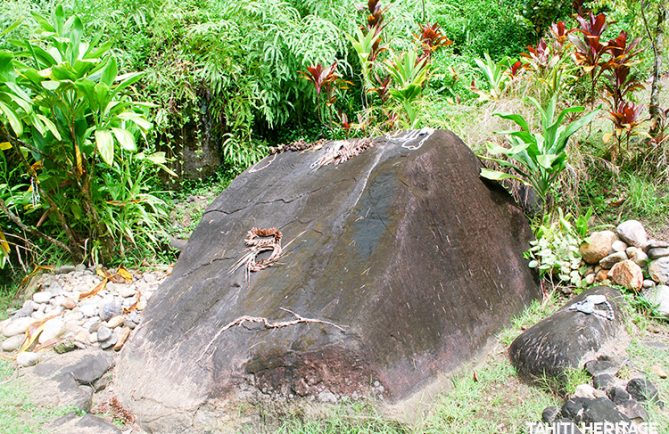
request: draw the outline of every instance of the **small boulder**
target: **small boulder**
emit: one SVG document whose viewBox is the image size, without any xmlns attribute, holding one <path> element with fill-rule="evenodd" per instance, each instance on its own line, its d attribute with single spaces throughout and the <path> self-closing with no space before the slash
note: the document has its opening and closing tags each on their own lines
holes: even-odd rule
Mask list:
<svg viewBox="0 0 669 434">
<path fill-rule="evenodd" d="M 641 269 L 637 264 L 630 260 L 626 260 L 617 263 L 610 269 L 609 276 L 613 284 L 617 284 L 631 290 L 637 291 L 641 290 L 643 283 L 643 273 Z"/>
<path fill-rule="evenodd" d="M 105 350 L 110 348 L 117 344 L 118 340 L 118 338 L 116 335 L 112 335 L 111 338 L 108 339 L 104 341 L 100 342 L 100 347 Z"/>
<path fill-rule="evenodd" d="M 626 243 L 620 240 L 616 240 L 612 245 L 612 250 L 615 252 L 625 252 L 628 247 Z"/>
<path fill-rule="evenodd" d="M 626 249 L 626 253 L 629 259 L 633 261 L 640 266 L 645 266 L 648 260 L 648 256 L 643 250 L 636 247 L 629 247 Z"/>
<path fill-rule="evenodd" d="M 616 252 L 611 254 L 600 260 L 599 264 L 600 264 L 603 269 L 610 269 L 617 263 L 628 259 L 625 252 Z"/>
<path fill-rule="evenodd" d="M 41 344 L 58 337 L 65 331 L 65 323 L 62 318 L 53 318 L 45 323 L 42 331 L 39 336 L 38 341 Z"/>
<path fill-rule="evenodd" d="M 616 228 L 616 232 L 619 237 L 629 245 L 644 249 L 648 244 L 648 237 L 646 231 L 641 223 L 636 220 L 629 220 L 622 223 Z"/>
<path fill-rule="evenodd" d="M 551 424 L 556 421 L 557 417 L 559 416 L 561 411 L 560 408 L 554 406 L 550 406 L 550 407 L 545 408 L 542 413 L 542 420 L 544 423 Z"/>
<path fill-rule="evenodd" d="M 584 292 L 551 316 L 541 321 L 520 335 L 510 346 L 510 355 L 512 363 L 520 375 L 529 379 L 541 378 L 545 376 L 559 378 L 564 375 L 565 369 L 581 367 L 585 357 L 598 352 L 605 345 L 625 335 L 623 314 L 618 304 L 622 298 L 620 292 L 612 288 L 600 286 Z M 584 302 L 588 296 L 604 297 L 606 303 L 594 305 L 596 313 L 589 314 L 574 309 L 577 303 Z M 609 311 L 609 304 L 613 312 L 613 319 L 607 319 Z M 578 339 L 574 336 L 578 330 Z"/>
<path fill-rule="evenodd" d="M 27 367 L 35 365 L 39 362 L 40 358 L 40 354 L 32 352 L 22 352 L 17 355 L 16 360 L 18 366 L 23 367 Z"/>
<path fill-rule="evenodd" d="M 42 291 L 44 292 L 39 292 L 34 294 L 33 297 L 33 301 L 36 303 L 47 303 L 55 296 L 50 292 Z"/>
<path fill-rule="evenodd" d="M 653 287 L 645 289 L 642 294 L 652 303 L 658 306 L 657 311 L 663 315 L 669 316 L 669 286 L 665 285 L 658 285 Z"/>
<path fill-rule="evenodd" d="M 106 326 L 100 326 L 98 330 L 97 331 L 97 335 L 98 341 L 102 342 L 105 341 L 109 340 L 112 336 L 112 331 Z"/>
<path fill-rule="evenodd" d="M 653 248 L 648 250 L 648 256 L 652 259 L 657 259 L 663 257 L 669 256 L 669 247 L 659 247 L 657 248 Z"/>
<path fill-rule="evenodd" d="M 61 303 L 61 306 L 65 308 L 66 309 L 74 309 L 77 305 L 76 300 L 75 302 L 72 298 L 66 297 L 65 297 Z"/>
<path fill-rule="evenodd" d="M 24 317 L 18 318 L 12 320 L 3 327 L 2 334 L 5 336 L 9 337 L 25 333 L 29 326 L 35 322 L 35 319 L 31 317 Z"/>
<path fill-rule="evenodd" d="M 592 377 L 603 374 L 607 374 L 612 376 L 616 376 L 620 369 L 620 364 L 614 362 L 610 360 L 600 359 L 587 362 L 584 367 Z"/>
<path fill-rule="evenodd" d="M 640 403 L 634 400 L 627 400 L 617 405 L 616 408 L 624 415 L 631 420 L 635 420 L 641 422 L 647 420 L 648 416 L 647 412 Z"/>
<path fill-rule="evenodd" d="M 593 384 L 596 389 L 601 390 L 607 390 L 616 383 L 615 377 L 609 374 L 599 374 L 593 377 Z"/>
<path fill-rule="evenodd" d="M 648 269 L 650 276 L 654 281 L 658 283 L 665 284 L 669 283 L 669 257 L 662 257 L 651 262 Z"/>
<path fill-rule="evenodd" d="M 597 273 L 595 277 L 595 280 L 598 282 L 602 282 L 608 279 L 608 270 L 602 269 L 600 269 Z"/>
<path fill-rule="evenodd" d="M 629 422 L 629 419 L 618 410 L 612 401 L 607 398 L 602 397 L 594 399 L 582 398 L 575 397 L 566 401 L 562 408 L 562 414 L 577 423 L 589 424 L 607 422 L 612 423 Z"/>
<path fill-rule="evenodd" d="M 665 248 L 669 247 L 669 242 L 660 240 L 652 239 L 650 240 L 649 240 L 647 248 L 649 249 L 660 248 Z"/>
<path fill-rule="evenodd" d="M 25 340 L 25 335 L 19 334 L 21 335 L 16 335 L 8 338 L 4 341 L 2 343 L 1 347 L 3 351 L 9 352 L 18 350 L 21 346 Z"/>
<path fill-rule="evenodd" d="M 643 282 L 643 288 L 646 289 L 652 288 L 656 286 L 656 284 L 653 280 L 649 279 L 645 279 Z"/>
<path fill-rule="evenodd" d="M 610 254 L 613 250 L 613 243 L 619 239 L 613 231 L 598 231 L 590 234 L 588 242 L 581 245 L 580 250 L 581 255 L 586 263 L 591 264 L 596 264 L 603 258 Z"/>
<path fill-rule="evenodd" d="M 107 321 L 107 327 L 111 329 L 112 329 L 124 324 L 125 319 L 123 315 L 117 315 Z"/>
<path fill-rule="evenodd" d="M 607 395 L 611 400 L 615 404 L 619 404 L 623 402 L 631 399 L 631 396 L 623 387 L 618 386 L 610 388 L 607 392 Z"/>
<path fill-rule="evenodd" d="M 626 390 L 631 396 L 638 401 L 654 400 L 658 398 L 658 391 L 655 385 L 646 379 L 642 378 L 634 378 L 627 383 Z"/>
</svg>

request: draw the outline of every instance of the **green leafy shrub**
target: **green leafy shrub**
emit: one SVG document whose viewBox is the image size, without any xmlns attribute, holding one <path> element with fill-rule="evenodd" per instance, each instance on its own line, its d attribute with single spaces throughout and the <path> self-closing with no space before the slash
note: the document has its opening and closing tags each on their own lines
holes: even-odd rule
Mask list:
<svg viewBox="0 0 669 434">
<path fill-rule="evenodd" d="M 581 263 L 581 257 L 579 249 L 587 233 L 587 222 L 591 216 L 591 212 L 573 222 L 571 214 L 563 214 L 562 210 L 558 209 L 557 218 L 553 220 L 549 214 L 545 215 L 541 224 L 535 231 L 536 240 L 531 242 L 531 248 L 524 254 L 530 261 L 529 266 L 538 270 L 541 277 L 545 277 L 576 286 L 581 286 L 582 282 L 580 269 Z"/>
<path fill-rule="evenodd" d="M 576 106 L 565 109 L 557 113 L 557 97 L 555 94 L 543 107 L 537 100 L 530 98 L 531 102 L 535 107 L 541 121 L 539 130 L 535 132 L 531 131 L 528 121 L 519 114 L 495 114 L 500 117 L 514 122 L 521 130 L 504 132 L 512 146 L 508 148 L 491 143 L 488 147 L 488 153 L 492 155 L 501 155 L 506 159 L 492 158 L 488 157 L 504 167 L 510 169 L 512 173 L 503 172 L 486 169 L 482 169 L 481 176 L 494 180 L 514 179 L 533 188 L 545 206 L 558 175 L 565 169 L 568 157 L 567 146 L 572 135 L 590 122 L 597 115 L 599 108 L 567 124 L 568 115 L 585 111 L 585 107 Z"/>
<path fill-rule="evenodd" d="M 39 238 L 64 250 L 77 262 L 87 257 L 93 261 L 108 260 L 125 253 L 124 243 L 136 245 L 141 237 L 145 246 L 156 244 L 154 233 L 159 234 L 162 201 L 146 191 L 145 178 L 166 162 L 161 154 L 136 154 L 138 138 L 144 138 L 151 125 L 146 118 L 149 106 L 135 101 L 128 96 L 129 89 L 143 77 L 138 73 L 119 75 L 117 63 L 109 44 L 98 45 L 87 40 L 82 21 L 76 16 L 67 16 L 62 6 L 57 6 L 49 18 L 36 14 L 34 18 L 38 25 L 33 38 L 14 41 L 17 52 L 0 51 L 0 141 L 4 143 L 5 182 L 0 190 L 0 211 L 13 227 L 35 238 Z"/>
</svg>

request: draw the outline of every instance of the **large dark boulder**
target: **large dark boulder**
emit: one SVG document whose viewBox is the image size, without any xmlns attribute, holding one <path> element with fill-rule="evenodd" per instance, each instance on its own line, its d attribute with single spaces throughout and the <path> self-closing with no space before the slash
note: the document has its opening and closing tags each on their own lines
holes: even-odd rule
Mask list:
<svg viewBox="0 0 669 434">
<path fill-rule="evenodd" d="M 196 410 L 206 402 L 223 402 L 243 390 L 259 390 L 266 394 L 308 396 L 327 401 L 342 395 L 380 394 L 388 401 L 399 401 L 420 390 L 440 373 L 453 370 L 472 357 L 531 300 L 539 296 L 539 288 L 522 255 L 532 235 L 523 214 L 501 187 L 479 178 L 480 162 L 461 140 L 449 132 L 438 131 L 404 143 L 399 139 L 378 139 L 371 148 L 343 163 L 316 168 L 311 165 L 326 154 L 328 146 L 316 151 L 279 153 L 266 159 L 237 178 L 227 190 L 208 208 L 174 268 L 173 274 L 153 296 L 134 338 L 123 348 L 114 391 L 147 430 L 172 432 L 192 426 Z M 251 274 L 247 283 L 243 267 L 233 272 L 235 263 L 247 252 L 243 239 L 252 227 L 281 229 L 284 251 L 277 265 Z M 301 316 L 333 323 L 301 323 L 271 330 L 258 323 L 231 323 L 245 315 L 265 318 L 271 322 L 292 320 L 296 318 L 287 309 Z"/>
<path fill-rule="evenodd" d="M 627 337 L 624 327 L 624 319 L 620 304 L 624 301 L 620 291 L 609 287 L 601 286 L 589 290 L 576 297 L 554 314 L 536 324 L 516 338 L 509 349 L 512 363 L 520 375 L 531 380 L 547 377 L 560 378 L 564 375 L 566 370 L 586 367 L 595 375 L 601 373 L 615 374 L 617 370 L 613 364 L 606 361 L 590 362 L 602 356 L 606 358 L 616 356 L 627 347 L 620 342 L 626 342 Z M 577 304 L 586 300 L 588 296 L 604 296 L 609 306 L 602 304 L 595 306 L 600 315 L 586 313 L 571 308 Z M 604 368 L 609 365 L 614 370 L 609 373 Z"/>
</svg>

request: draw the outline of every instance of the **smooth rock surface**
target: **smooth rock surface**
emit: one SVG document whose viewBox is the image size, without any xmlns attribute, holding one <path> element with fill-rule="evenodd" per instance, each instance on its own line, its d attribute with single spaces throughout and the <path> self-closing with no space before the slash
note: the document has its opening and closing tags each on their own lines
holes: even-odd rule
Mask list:
<svg viewBox="0 0 669 434">
<path fill-rule="evenodd" d="M 603 269 L 607 270 L 612 268 L 616 264 L 620 262 L 628 259 L 625 252 L 616 252 L 611 254 L 600 260 L 599 264 L 600 264 Z"/>
<path fill-rule="evenodd" d="M 617 236 L 613 231 L 598 231 L 590 234 L 588 237 L 589 242 L 583 243 L 580 247 L 580 252 L 585 262 L 589 264 L 597 264 L 599 261 L 613 252 L 613 243 L 619 240 Z"/>
<path fill-rule="evenodd" d="M 12 319 L 3 327 L 2 331 L 3 335 L 9 337 L 25 333 L 25 332 L 31 324 L 35 322 L 35 319 L 31 317 L 22 317 L 20 318 Z"/>
<path fill-rule="evenodd" d="M 209 400 L 231 398 L 241 386 L 285 395 L 297 390 L 316 398 L 322 390 L 341 395 L 370 392 L 370 383 L 379 380 L 385 400 L 397 402 L 420 391 L 440 373 L 450 372 L 479 352 L 494 334 L 541 292 L 522 255 L 533 237 L 523 214 L 502 187 L 479 177 L 481 164 L 469 148 L 450 132 L 437 131 L 432 135 L 405 141 L 379 139 L 372 148 L 341 164 L 312 168 L 313 164 L 328 152 L 329 144 L 314 152 L 284 152 L 269 157 L 237 178 L 208 209 L 183 250 L 172 274 L 149 301 L 141 326 L 122 350 L 114 388 L 122 404 L 134 413 L 147 431 L 188 430 L 195 423 L 193 413 Z M 279 264 L 251 275 L 247 283 L 243 266 L 235 271 L 235 263 L 248 252 L 243 239 L 252 227 L 281 229 L 285 248 Z M 218 333 L 226 325 L 247 314 L 274 321 L 294 320 L 284 307 L 304 317 L 332 322 L 344 328 L 344 332 L 329 324 L 299 324 L 270 331 L 252 322 Z"/>
<path fill-rule="evenodd" d="M 611 269 L 608 275 L 612 283 L 623 286 L 624 288 L 636 291 L 642 290 L 643 282 L 643 271 L 636 263 L 630 260 L 624 260 L 624 261 L 616 263 Z"/>
<path fill-rule="evenodd" d="M 616 229 L 617 235 L 625 242 L 629 245 L 644 249 L 648 244 L 648 237 L 646 231 L 641 223 L 636 220 L 629 220 L 620 224 Z"/>
<path fill-rule="evenodd" d="M 636 247 L 629 247 L 626 251 L 628 258 L 633 261 L 639 266 L 644 267 L 648 259 L 648 255 L 642 250 Z"/>
<path fill-rule="evenodd" d="M 538 379 L 546 376 L 559 378 L 567 368 L 579 368 L 585 362 L 606 345 L 617 339 L 623 339 L 627 336 L 624 330 L 622 312 L 618 304 L 623 301 L 620 292 L 612 288 L 601 286 L 584 292 L 555 313 L 524 332 L 513 342 L 510 348 L 511 361 L 519 374 L 528 379 Z M 614 319 L 610 320 L 594 315 L 568 309 L 571 306 L 590 295 L 604 295 L 614 309 Z"/>
<path fill-rule="evenodd" d="M 18 354 L 16 358 L 16 362 L 18 366 L 23 367 L 29 367 L 34 365 L 38 363 L 41 357 L 38 353 L 24 351 Z"/>
<path fill-rule="evenodd" d="M 648 269 L 651 278 L 656 282 L 662 284 L 669 284 L 669 257 L 662 257 L 651 262 Z"/>
<path fill-rule="evenodd" d="M 44 327 L 38 338 L 39 343 L 42 344 L 52 339 L 54 339 L 62 335 L 65 330 L 65 324 L 62 318 L 57 317 L 47 321 L 44 325 Z"/>
<path fill-rule="evenodd" d="M 1 347 L 3 351 L 10 352 L 19 349 L 25 340 L 25 335 L 17 335 L 10 337 L 3 341 Z"/>
<path fill-rule="evenodd" d="M 648 256 L 652 259 L 657 259 L 663 257 L 669 256 L 669 247 L 661 247 L 663 248 L 657 247 L 659 248 L 653 248 L 648 250 Z"/>
<path fill-rule="evenodd" d="M 54 295 L 50 292 L 38 292 L 33 295 L 33 301 L 36 303 L 46 303 L 53 298 Z"/>
</svg>

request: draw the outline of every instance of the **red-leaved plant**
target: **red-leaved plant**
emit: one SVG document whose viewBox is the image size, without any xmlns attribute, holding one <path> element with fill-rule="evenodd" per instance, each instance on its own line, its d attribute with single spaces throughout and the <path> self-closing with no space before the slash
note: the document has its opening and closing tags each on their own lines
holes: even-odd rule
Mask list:
<svg viewBox="0 0 669 434">
<path fill-rule="evenodd" d="M 336 71 L 337 69 L 337 63 L 336 61 L 329 66 L 325 67 L 319 63 L 319 64 L 307 67 L 307 72 L 301 72 L 308 80 L 312 82 L 315 88 L 317 95 L 320 95 L 322 90 L 329 94 L 334 84 L 335 84 L 340 77 Z"/>
<path fill-rule="evenodd" d="M 573 56 L 575 63 L 590 75 L 591 83 L 591 90 L 590 99 L 594 100 L 597 81 L 602 72 L 602 57 L 606 52 L 606 45 L 601 41 L 601 37 L 607 27 L 606 16 L 602 13 L 595 15 L 590 11 L 587 16 L 578 15 L 576 19 L 579 25 L 568 37 L 574 48 Z"/>
<path fill-rule="evenodd" d="M 448 46 L 454 42 L 443 34 L 438 23 L 432 24 L 424 24 L 420 25 L 420 34 L 415 35 L 419 42 L 420 42 L 423 49 L 423 54 L 422 58 L 430 57 L 432 54 L 440 48 Z"/>
</svg>

